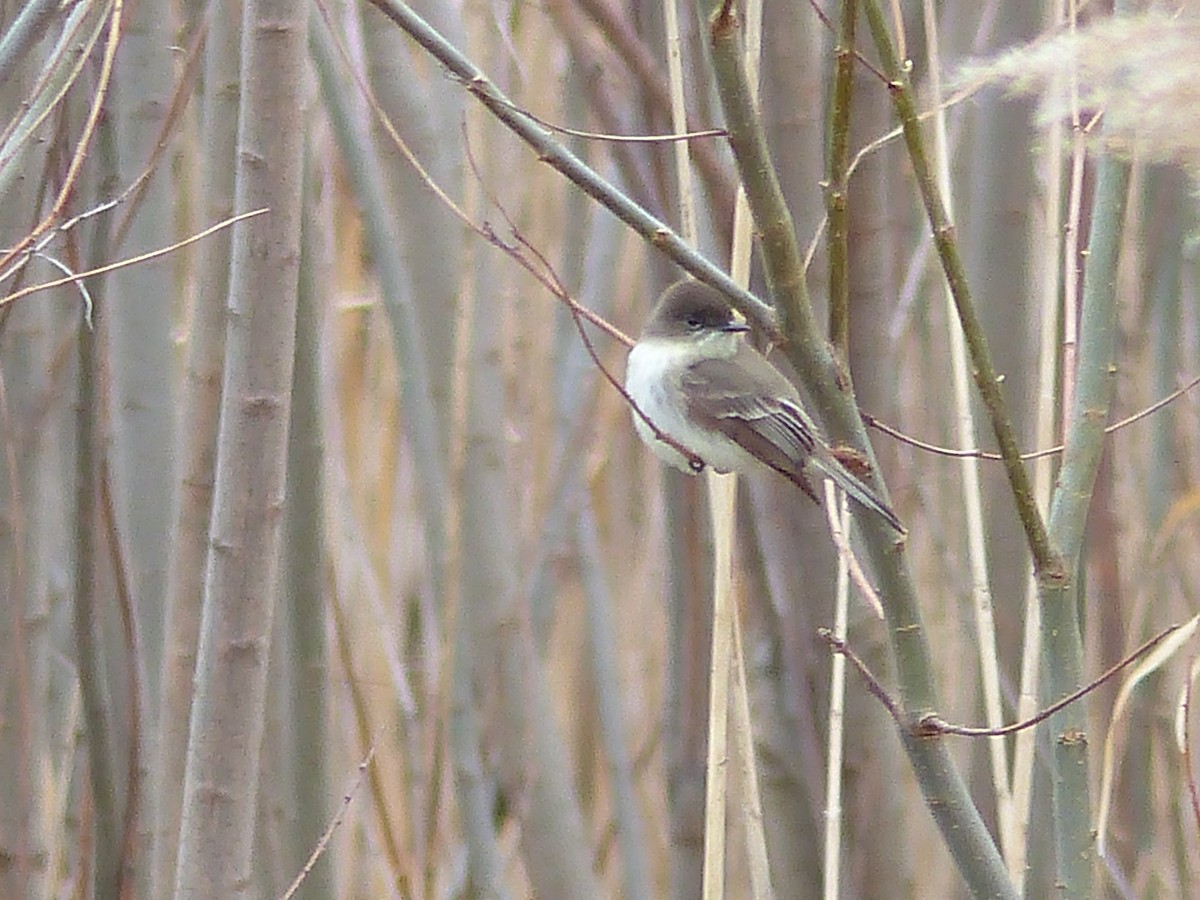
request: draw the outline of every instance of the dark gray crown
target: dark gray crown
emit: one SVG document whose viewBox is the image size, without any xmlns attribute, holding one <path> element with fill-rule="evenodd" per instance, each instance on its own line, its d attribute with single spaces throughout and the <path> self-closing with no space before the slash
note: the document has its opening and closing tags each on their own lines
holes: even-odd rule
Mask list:
<svg viewBox="0 0 1200 900">
<path fill-rule="evenodd" d="M 659 298 L 644 328 L 643 336 L 666 336 L 709 330 L 727 330 L 730 325 L 738 320 L 732 307 L 723 295 L 707 284 L 691 279 L 674 283 Z"/>
</svg>

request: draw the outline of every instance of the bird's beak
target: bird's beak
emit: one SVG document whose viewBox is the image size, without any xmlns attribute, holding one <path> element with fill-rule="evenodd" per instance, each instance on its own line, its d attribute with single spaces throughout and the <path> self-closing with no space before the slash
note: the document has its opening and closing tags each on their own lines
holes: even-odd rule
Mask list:
<svg viewBox="0 0 1200 900">
<path fill-rule="evenodd" d="M 722 327 L 723 331 L 730 333 L 749 332 L 750 328 L 746 321 L 745 316 L 739 311 L 735 309 L 732 312 L 732 319 Z"/>
</svg>

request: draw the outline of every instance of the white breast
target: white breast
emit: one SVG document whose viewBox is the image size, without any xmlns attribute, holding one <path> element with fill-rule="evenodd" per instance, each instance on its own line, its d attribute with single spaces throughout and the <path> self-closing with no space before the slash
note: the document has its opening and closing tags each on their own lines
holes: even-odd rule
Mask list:
<svg viewBox="0 0 1200 900">
<path fill-rule="evenodd" d="M 683 368 L 692 361 L 693 348 L 673 342 L 642 339 L 628 355 L 625 388 L 638 407 L 664 433 L 703 459 L 705 463 L 721 471 L 745 471 L 754 465 L 753 459 L 740 447 L 723 437 L 695 428 L 684 415 L 686 406 L 680 384 L 680 374 Z M 633 421 L 640 437 L 661 460 L 693 475 L 688 458 L 660 439 L 636 411 L 631 410 Z"/>
</svg>

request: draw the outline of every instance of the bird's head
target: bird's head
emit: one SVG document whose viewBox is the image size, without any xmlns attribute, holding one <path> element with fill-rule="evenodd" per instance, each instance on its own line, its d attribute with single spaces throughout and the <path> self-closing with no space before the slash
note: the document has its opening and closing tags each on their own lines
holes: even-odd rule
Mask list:
<svg viewBox="0 0 1200 900">
<path fill-rule="evenodd" d="M 684 338 L 706 343 L 713 338 L 733 338 L 750 330 L 743 315 L 731 306 L 725 297 L 715 289 L 701 282 L 689 279 L 677 283 L 668 288 L 659 299 L 645 325 L 642 334 L 642 338 L 675 339 Z"/>
</svg>

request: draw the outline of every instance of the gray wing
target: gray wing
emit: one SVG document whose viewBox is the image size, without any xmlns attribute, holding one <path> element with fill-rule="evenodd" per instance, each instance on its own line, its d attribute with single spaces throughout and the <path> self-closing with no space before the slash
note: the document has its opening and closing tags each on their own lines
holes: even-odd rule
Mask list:
<svg viewBox="0 0 1200 900">
<path fill-rule="evenodd" d="M 806 462 L 822 449 L 813 424 L 801 407 L 796 389 L 762 355 L 744 344 L 731 359 L 709 359 L 694 364 L 685 371 L 682 380 L 690 417 L 704 428 L 723 434 L 766 465 L 785 475 L 816 500 L 816 494 L 804 472 Z"/>
<path fill-rule="evenodd" d="M 889 506 L 865 484 L 847 470 L 833 455 L 802 407 L 795 387 L 759 353 L 748 345 L 742 345 L 734 357 L 727 360 L 705 360 L 688 367 L 682 379 L 690 417 L 706 429 L 719 432 L 735 442 L 764 464 L 784 475 L 819 503 L 818 495 L 805 472 L 810 462 L 827 475 L 861 505 L 879 514 L 900 534 L 906 531 Z"/>
</svg>

